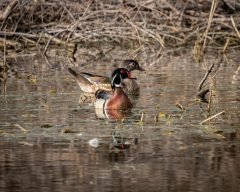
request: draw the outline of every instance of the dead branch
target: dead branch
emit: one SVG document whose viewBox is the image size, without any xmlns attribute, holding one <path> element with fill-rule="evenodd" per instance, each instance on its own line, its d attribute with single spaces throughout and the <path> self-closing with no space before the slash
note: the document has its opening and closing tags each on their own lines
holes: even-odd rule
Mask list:
<svg viewBox="0 0 240 192">
<path fill-rule="evenodd" d="M 208 92 L 209 92 L 209 89 L 204 89 L 206 90 L 199 91 L 197 94 L 197 98 L 199 98 L 203 101 L 206 101 L 206 98 L 205 97 Z"/>
<path fill-rule="evenodd" d="M 66 41 L 62 40 L 57 37 L 61 32 L 57 33 L 58 34 L 52 35 L 47 33 L 35 34 L 26 33 L 12 32 L 0 31 L 0 37 L 20 37 L 28 42 L 33 45 L 36 45 L 40 43 L 46 44 L 45 43 L 47 39 L 47 43 L 45 47 L 44 52 L 45 53 L 51 41 L 58 45 L 65 45 L 65 46 L 74 48 L 75 46 L 75 44 L 74 43 L 70 43 Z"/>
<path fill-rule="evenodd" d="M 202 90 L 204 84 L 207 80 L 214 67 L 217 65 L 218 69 L 223 60 L 223 56 L 221 54 L 211 65 L 207 70 L 203 78 L 199 84 L 198 88 L 198 92 L 196 96 L 196 97 L 201 99 L 201 101 L 203 101 L 208 102 L 206 98 L 205 98 L 207 93 L 209 92 L 209 88 Z M 209 98 L 209 102 L 210 102 L 212 98 L 211 99 L 212 93 L 212 87 L 211 90 L 211 94 Z M 216 73 L 211 77 L 215 77 L 217 73 L 216 71 Z M 210 81 L 206 82 L 209 83 L 209 82 Z"/>
<path fill-rule="evenodd" d="M 15 0 L 11 1 L 7 7 L 6 7 L 4 11 L 1 11 L 0 9 L 0 21 L 6 20 L 11 13 L 15 6 L 17 5 L 18 1 L 19 0 Z"/>
<path fill-rule="evenodd" d="M 214 63 L 212 63 L 210 67 L 206 72 L 205 75 L 201 81 L 198 87 L 198 91 L 200 92 L 202 89 L 203 84 L 204 84 L 212 70 L 214 66 Z M 204 92 L 200 94 L 201 96 Z M 199 93 L 197 94 L 199 95 Z"/>
<path fill-rule="evenodd" d="M 43 45 L 46 50 L 50 44 L 59 44 L 65 47 L 66 43 L 70 44 L 81 43 L 89 43 L 110 40 L 120 44 L 124 41 L 129 42 L 138 42 L 138 45 L 145 45 L 154 49 L 159 48 L 159 44 L 163 48 L 175 48 L 191 44 L 193 45 L 197 38 L 201 40 L 200 44 L 204 47 L 210 45 L 223 45 L 229 37 L 231 43 L 227 43 L 224 50 L 228 50 L 239 45 L 240 40 L 239 36 L 240 18 L 237 9 L 231 16 L 224 14 L 222 1 L 216 0 L 213 1 L 209 0 L 203 1 L 199 5 L 197 0 L 190 3 L 178 1 L 176 4 L 173 0 L 159 1 L 147 1 L 141 0 L 124 3 L 117 1 L 114 3 L 111 1 L 88 1 L 81 3 L 74 1 L 67 0 L 63 2 L 54 0 L 42 1 L 28 1 L 27 4 L 21 1 L 15 0 L 9 2 L 0 13 L 0 20 L 2 20 L 1 29 L 6 28 L 6 33 L 0 32 L 0 37 L 6 34 L 7 40 L 19 37 L 25 38 L 29 45 L 33 44 L 32 40 L 37 44 Z M 18 43 L 25 43 L 25 41 L 20 42 Z"/>
<path fill-rule="evenodd" d="M 238 30 L 235 22 L 232 16 L 231 17 L 231 21 L 234 29 L 236 33 L 240 40 L 240 34 Z"/>
<path fill-rule="evenodd" d="M 208 23 L 207 27 L 204 34 L 203 49 L 202 48 L 203 52 L 206 46 L 206 43 L 208 35 L 208 33 L 210 29 L 212 22 L 213 16 L 217 7 L 218 1 L 219 0 L 213 0 L 212 3 L 212 4 L 209 16 Z"/>
<path fill-rule="evenodd" d="M 225 111 L 222 111 L 206 119 L 200 123 L 201 125 L 210 120 L 217 117 L 218 116 L 222 114 L 225 114 Z"/>
</svg>

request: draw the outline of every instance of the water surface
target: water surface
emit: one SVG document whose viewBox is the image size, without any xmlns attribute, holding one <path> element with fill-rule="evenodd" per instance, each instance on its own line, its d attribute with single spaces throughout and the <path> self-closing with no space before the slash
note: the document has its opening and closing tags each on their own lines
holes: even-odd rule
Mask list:
<svg viewBox="0 0 240 192">
<path fill-rule="evenodd" d="M 80 91 L 74 79 L 67 71 L 68 66 L 88 72 L 93 72 L 107 76 L 113 68 L 120 64 L 126 53 L 112 54 L 96 60 L 91 60 L 89 55 L 85 57 L 80 54 L 76 63 L 71 62 L 66 56 L 58 55 L 47 59 L 40 56 L 19 56 L 15 58 L 8 58 L 10 64 L 19 72 L 18 77 L 7 79 L 5 92 L 3 82 L 0 98 L 0 150 L 0 191 L 52 191 L 178 191 L 240 191 L 240 159 L 239 94 L 238 55 L 237 51 L 228 55 L 228 61 L 221 64 L 213 82 L 212 102 L 209 114 L 208 104 L 196 101 L 195 97 L 199 83 L 205 74 L 202 64 L 196 64 L 190 53 L 158 59 L 144 55 L 137 57 L 140 64 L 145 68 L 147 72 L 135 74 L 141 86 L 140 96 L 132 98 L 135 105 L 131 112 L 123 120 L 105 119 L 97 117 L 93 105 L 89 103 L 85 104 L 79 103 Z M 204 119 L 225 110 L 225 114 L 220 115 L 204 124 L 200 124 Z M 207 65 L 214 61 L 215 55 L 208 55 Z M 187 111 L 181 111 L 175 104 L 181 104 Z M 97 146 L 89 145 L 92 140 L 99 141 Z"/>
</svg>

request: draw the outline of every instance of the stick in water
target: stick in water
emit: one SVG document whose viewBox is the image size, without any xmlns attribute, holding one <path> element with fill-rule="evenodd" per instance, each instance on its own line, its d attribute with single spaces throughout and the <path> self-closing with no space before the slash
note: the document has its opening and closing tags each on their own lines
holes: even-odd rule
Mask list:
<svg viewBox="0 0 240 192">
<path fill-rule="evenodd" d="M 225 113 L 225 111 L 222 111 L 206 119 L 200 123 L 201 125 L 206 122 L 220 115 Z"/>
</svg>

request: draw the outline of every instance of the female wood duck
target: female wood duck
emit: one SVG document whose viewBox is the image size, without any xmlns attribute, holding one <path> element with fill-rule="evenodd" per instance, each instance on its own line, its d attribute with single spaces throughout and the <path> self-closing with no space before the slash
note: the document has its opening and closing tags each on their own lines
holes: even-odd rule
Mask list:
<svg viewBox="0 0 240 192">
<path fill-rule="evenodd" d="M 111 83 L 112 91 L 114 92 L 109 92 L 105 90 L 100 89 L 96 91 L 95 95 L 96 99 L 95 104 L 95 108 L 97 109 L 112 110 L 126 110 L 132 108 L 133 106 L 130 100 L 124 91 L 122 90 L 121 85 L 123 80 L 126 79 L 131 78 L 129 75 L 130 72 L 125 68 L 119 68 L 115 70 L 114 70 L 112 74 L 112 79 Z"/>
<path fill-rule="evenodd" d="M 132 95 L 139 95 L 139 86 L 136 80 L 136 78 L 125 78 L 124 80 L 123 78 L 122 84 L 122 88 L 127 94 Z M 142 71 L 146 71 L 141 67 L 140 67 L 137 61 L 133 60 L 124 60 L 123 64 L 125 69 L 126 68 L 129 72 L 129 76 L 131 77 L 131 72 L 137 70 Z"/>
<path fill-rule="evenodd" d="M 95 75 L 89 73 L 83 72 L 77 72 L 74 70 L 70 68 L 68 68 L 68 70 L 71 74 L 77 78 L 77 81 L 79 85 L 83 92 L 90 93 L 94 93 L 98 90 L 101 89 L 109 91 L 111 90 L 111 82 L 110 78 L 105 76 Z M 128 94 L 133 95 L 137 95 L 139 92 L 139 86 L 136 81 L 136 78 L 125 78 L 122 82 L 122 89 Z M 143 68 L 139 66 L 138 62 L 134 60 L 124 60 L 123 65 L 124 63 L 124 68 L 128 70 L 129 77 L 131 77 L 131 72 L 135 70 L 144 71 L 144 69 Z"/>
</svg>

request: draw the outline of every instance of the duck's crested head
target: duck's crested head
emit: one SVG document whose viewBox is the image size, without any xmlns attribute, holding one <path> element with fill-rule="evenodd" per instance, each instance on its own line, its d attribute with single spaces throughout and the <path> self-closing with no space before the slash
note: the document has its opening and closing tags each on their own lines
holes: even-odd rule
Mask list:
<svg viewBox="0 0 240 192">
<path fill-rule="evenodd" d="M 145 71 L 146 70 L 142 68 L 142 66 L 141 68 L 139 64 L 136 60 L 130 59 L 126 59 L 128 60 L 124 60 L 123 63 L 124 69 L 125 67 L 128 71 L 132 72 L 131 71 L 137 70 L 141 71 Z"/>
<path fill-rule="evenodd" d="M 125 68 L 119 68 L 115 69 L 112 73 L 111 80 L 112 78 L 111 85 L 113 90 L 117 87 L 121 87 L 122 80 L 127 79 L 127 78 L 132 79 L 130 75 L 130 72 Z"/>
<path fill-rule="evenodd" d="M 112 73 L 111 78 L 113 79 L 116 74 L 121 75 L 121 77 L 122 79 L 131 78 L 130 76 L 130 72 L 125 68 L 119 68 L 115 69 Z"/>
</svg>

